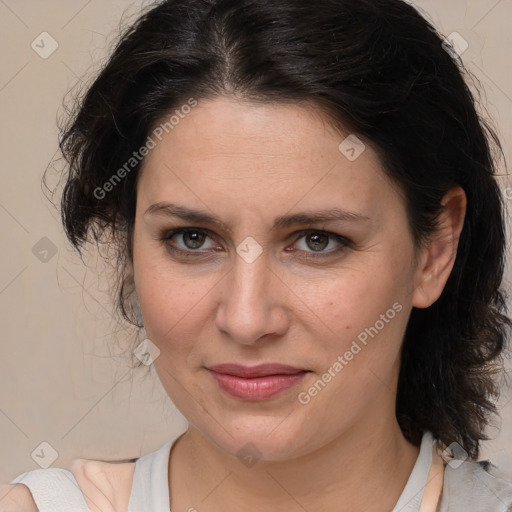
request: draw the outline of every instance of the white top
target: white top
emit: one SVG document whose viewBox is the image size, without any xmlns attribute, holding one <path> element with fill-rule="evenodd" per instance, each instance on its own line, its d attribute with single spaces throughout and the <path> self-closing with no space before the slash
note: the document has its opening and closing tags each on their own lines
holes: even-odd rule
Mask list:
<svg viewBox="0 0 512 512">
<path fill-rule="evenodd" d="M 482 462 L 459 461 L 454 459 L 449 461 L 445 468 L 443 488 L 438 512 L 512 512 L 512 483 L 498 473 L 496 467 L 486 461 Z M 59 468 L 47 468 L 28 471 L 11 480 L 10 484 L 23 483 L 30 489 L 39 512 L 90 512 L 81 489 L 72 471 Z M 136 460 L 127 512 L 170 512 L 170 506 L 168 482 L 168 466 L 170 451 L 177 438 L 166 443 L 159 449 Z M 433 459 L 433 435 L 429 432 L 425 432 L 422 439 L 419 455 L 404 489 L 392 512 L 419 512 L 427 480 Z"/>
</svg>

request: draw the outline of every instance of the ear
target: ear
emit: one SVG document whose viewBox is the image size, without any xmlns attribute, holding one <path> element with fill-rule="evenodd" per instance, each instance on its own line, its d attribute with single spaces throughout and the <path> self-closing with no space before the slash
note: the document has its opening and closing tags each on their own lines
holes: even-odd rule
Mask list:
<svg viewBox="0 0 512 512">
<path fill-rule="evenodd" d="M 412 303 L 415 308 L 427 308 L 439 298 L 451 273 L 456 257 L 459 239 L 464 223 L 467 201 L 465 193 L 461 187 L 457 186 L 449 190 L 442 199 L 442 210 L 439 217 L 438 228 L 431 236 L 430 242 L 422 251 L 419 259 L 419 263 L 416 273 L 416 280 Z"/>
</svg>

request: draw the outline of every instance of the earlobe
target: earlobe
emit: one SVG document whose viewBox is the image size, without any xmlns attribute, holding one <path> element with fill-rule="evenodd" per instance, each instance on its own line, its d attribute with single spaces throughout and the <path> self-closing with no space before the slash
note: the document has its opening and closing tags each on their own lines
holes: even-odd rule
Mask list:
<svg viewBox="0 0 512 512">
<path fill-rule="evenodd" d="M 412 306 L 419 308 L 426 308 L 433 304 L 440 296 L 452 271 L 456 257 L 459 240 L 463 228 L 467 202 L 465 191 L 459 185 L 449 190 L 442 199 L 442 210 L 439 216 L 437 229 L 431 236 L 430 242 L 423 250 L 417 272 L 416 286 L 413 293 Z"/>
</svg>

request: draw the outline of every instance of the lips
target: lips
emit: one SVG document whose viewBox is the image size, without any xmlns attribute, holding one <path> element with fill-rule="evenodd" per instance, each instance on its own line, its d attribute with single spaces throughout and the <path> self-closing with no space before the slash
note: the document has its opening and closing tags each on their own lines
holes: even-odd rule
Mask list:
<svg viewBox="0 0 512 512">
<path fill-rule="evenodd" d="M 249 367 L 229 363 L 213 366 L 208 369 L 210 373 L 221 390 L 233 397 L 245 400 L 261 400 L 268 399 L 297 385 L 304 377 L 308 372 L 302 369 L 286 365 L 272 363 Z"/>
<path fill-rule="evenodd" d="M 296 374 L 305 371 L 305 370 L 286 365 L 274 363 L 269 363 L 251 367 L 228 363 L 209 367 L 210 370 L 220 373 L 239 377 L 250 378 L 274 375 L 287 375 Z"/>
</svg>

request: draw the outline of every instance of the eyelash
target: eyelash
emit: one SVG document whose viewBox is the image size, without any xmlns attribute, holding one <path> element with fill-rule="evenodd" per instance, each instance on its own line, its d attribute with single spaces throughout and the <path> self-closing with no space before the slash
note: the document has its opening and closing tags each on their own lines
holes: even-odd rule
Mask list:
<svg viewBox="0 0 512 512">
<path fill-rule="evenodd" d="M 328 251 L 311 252 L 306 252 L 307 255 L 300 256 L 304 259 L 311 259 L 324 258 L 337 255 L 353 245 L 350 240 L 340 235 L 322 230 L 317 230 L 311 229 L 301 231 L 294 234 L 298 237 L 294 243 L 295 243 L 308 234 L 319 234 L 326 235 L 330 238 L 341 244 L 341 247 Z M 204 251 L 190 249 L 186 250 L 180 249 L 174 246 L 169 243 L 172 238 L 177 235 L 189 232 L 196 232 L 207 235 L 211 239 L 209 230 L 198 228 L 178 228 L 170 231 L 166 231 L 159 237 L 161 242 L 165 243 L 167 251 L 182 257 L 200 257 L 205 255 Z"/>
</svg>

